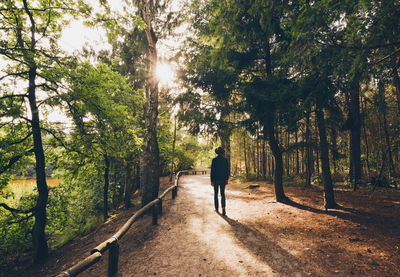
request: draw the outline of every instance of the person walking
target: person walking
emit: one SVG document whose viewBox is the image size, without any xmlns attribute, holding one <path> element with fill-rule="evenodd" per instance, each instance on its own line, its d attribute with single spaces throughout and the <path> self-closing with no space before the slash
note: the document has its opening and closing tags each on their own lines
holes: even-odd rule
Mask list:
<svg viewBox="0 0 400 277">
<path fill-rule="evenodd" d="M 218 198 L 218 191 L 220 190 L 221 197 L 222 215 L 226 215 L 226 211 L 225 209 L 226 205 L 225 192 L 225 188 L 228 183 L 228 181 L 230 174 L 230 170 L 228 160 L 223 156 L 225 152 L 222 147 L 215 148 L 215 153 L 218 155 L 212 161 L 210 179 L 211 177 L 211 184 L 214 188 L 214 201 L 215 211 L 218 212 L 219 203 Z"/>
</svg>

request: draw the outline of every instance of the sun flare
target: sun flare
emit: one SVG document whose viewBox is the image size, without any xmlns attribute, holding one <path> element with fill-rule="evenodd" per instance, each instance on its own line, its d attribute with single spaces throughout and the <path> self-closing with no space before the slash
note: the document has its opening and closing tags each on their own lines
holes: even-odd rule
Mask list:
<svg viewBox="0 0 400 277">
<path fill-rule="evenodd" d="M 172 65 L 167 63 L 161 63 L 157 64 L 156 74 L 159 81 L 161 85 L 170 85 L 174 82 L 175 78 L 175 73 L 174 69 Z"/>
</svg>

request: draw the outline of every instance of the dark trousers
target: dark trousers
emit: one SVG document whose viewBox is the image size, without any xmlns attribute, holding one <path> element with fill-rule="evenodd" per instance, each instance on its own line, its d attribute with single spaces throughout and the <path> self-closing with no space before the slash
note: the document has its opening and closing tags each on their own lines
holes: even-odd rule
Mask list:
<svg viewBox="0 0 400 277">
<path fill-rule="evenodd" d="M 221 200 L 221 204 L 222 208 L 225 208 L 226 201 L 225 200 L 225 188 L 226 184 L 224 180 L 223 182 L 214 182 L 214 202 L 215 208 L 217 211 L 219 206 L 218 195 L 218 191 L 220 188 Z"/>
</svg>

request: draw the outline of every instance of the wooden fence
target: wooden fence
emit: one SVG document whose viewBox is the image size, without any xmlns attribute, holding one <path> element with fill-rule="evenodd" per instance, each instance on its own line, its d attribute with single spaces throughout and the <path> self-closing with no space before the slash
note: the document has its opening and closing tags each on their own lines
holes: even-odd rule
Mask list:
<svg viewBox="0 0 400 277">
<path fill-rule="evenodd" d="M 139 210 L 112 236 L 98 245 L 92 250 L 90 255 L 76 264 L 66 270 L 59 273 L 56 277 L 76 276 L 91 266 L 100 261 L 103 255 L 107 250 L 109 251 L 108 260 L 108 277 L 115 276 L 118 270 L 119 250 L 119 242 L 135 221 L 136 221 L 152 208 L 152 221 L 153 225 L 156 225 L 158 220 L 158 216 L 162 214 L 162 200 L 171 190 L 173 199 L 177 196 L 178 182 L 180 175 L 199 174 L 206 174 L 206 170 L 185 170 L 183 171 L 179 171 L 176 175 L 174 185 L 166 189 L 160 196 L 143 207 Z"/>
</svg>

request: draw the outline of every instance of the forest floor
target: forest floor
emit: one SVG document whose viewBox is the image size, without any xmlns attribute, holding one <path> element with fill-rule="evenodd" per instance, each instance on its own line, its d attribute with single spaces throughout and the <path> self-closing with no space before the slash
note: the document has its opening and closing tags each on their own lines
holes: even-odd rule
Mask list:
<svg viewBox="0 0 400 277">
<path fill-rule="evenodd" d="M 327 211 L 323 210 L 322 188 L 285 187 L 286 195 L 293 201 L 289 204 L 276 203 L 272 185 L 258 182 L 244 183 L 231 183 L 227 188 L 227 215 L 223 216 L 213 210 L 213 191 L 207 175 L 198 176 L 184 176 L 181 180 L 177 198 L 173 200 L 168 199 L 163 206 L 164 212 L 157 226 L 151 226 L 151 218 L 148 216 L 137 222 L 120 242 L 119 276 L 400 276 L 400 190 L 352 191 L 343 189 L 335 190 L 336 201 L 344 208 Z M 45 265 L 40 268 L 25 269 L 22 276 L 52 276 L 87 255 L 93 247 L 109 237 L 121 226 L 138 206 L 112 219 L 89 235 L 75 240 L 53 252 Z M 102 261 L 85 271 L 81 276 L 107 276 L 107 256 Z M 250 190 L 249 185 L 258 183 L 261 186 Z M 166 187 L 168 183 L 164 181 L 162 186 Z"/>
</svg>

